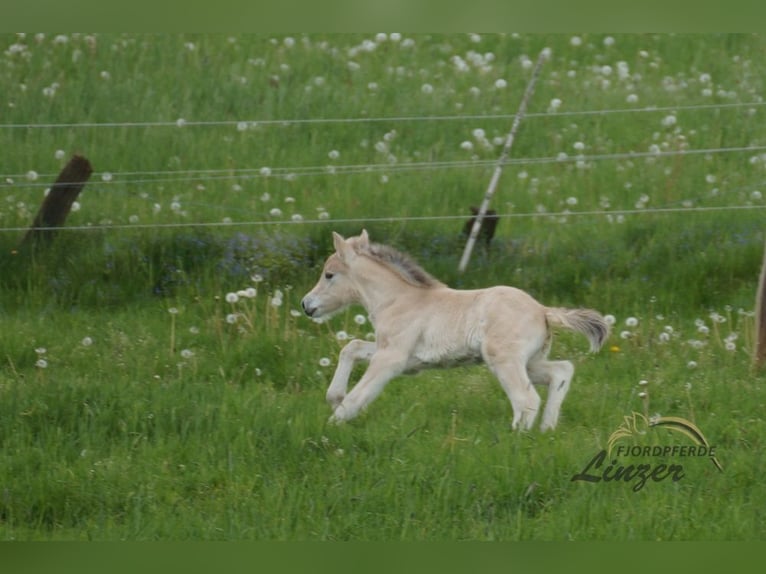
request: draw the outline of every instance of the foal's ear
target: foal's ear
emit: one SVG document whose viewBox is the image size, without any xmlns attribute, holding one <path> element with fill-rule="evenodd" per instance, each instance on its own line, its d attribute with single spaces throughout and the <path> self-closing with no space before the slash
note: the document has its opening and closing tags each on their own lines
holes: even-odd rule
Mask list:
<svg viewBox="0 0 766 574">
<path fill-rule="evenodd" d="M 333 241 L 336 252 L 342 261 L 348 261 L 354 254 L 353 248 L 341 235 L 336 232 L 333 232 Z"/>
<path fill-rule="evenodd" d="M 369 237 L 368 233 L 366 229 L 363 229 L 359 237 L 358 243 L 359 247 L 365 249 L 369 248 Z"/>
</svg>

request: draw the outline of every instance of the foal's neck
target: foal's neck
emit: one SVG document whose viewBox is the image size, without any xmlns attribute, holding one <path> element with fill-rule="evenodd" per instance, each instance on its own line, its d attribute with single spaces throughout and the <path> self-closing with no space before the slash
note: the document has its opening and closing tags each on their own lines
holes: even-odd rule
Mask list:
<svg viewBox="0 0 766 574">
<path fill-rule="evenodd" d="M 355 274 L 355 280 L 361 303 L 369 314 L 376 313 L 393 303 L 398 299 L 413 291 L 419 291 L 428 288 L 414 286 L 406 281 L 395 271 L 369 258 L 361 257 L 364 263 L 360 263 Z"/>
</svg>

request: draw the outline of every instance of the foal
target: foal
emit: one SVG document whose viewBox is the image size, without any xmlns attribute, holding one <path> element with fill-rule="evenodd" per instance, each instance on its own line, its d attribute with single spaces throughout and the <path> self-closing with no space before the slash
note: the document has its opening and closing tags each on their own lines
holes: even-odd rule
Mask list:
<svg viewBox="0 0 766 574">
<path fill-rule="evenodd" d="M 303 311 L 311 318 L 326 317 L 356 302 L 364 306 L 375 329 L 376 342 L 353 340 L 343 348 L 326 397 L 333 409 L 332 422 L 341 422 L 354 418 L 377 397 L 392 378 L 405 372 L 469 361 L 484 361 L 495 375 L 510 400 L 513 412 L 512 428 L 531 429 L 542 401 L 532 384 L 549 386 L 548 398 L 542 417 L 541 430 L 551 429 L 556 426 L 561 405 L 569 388 L 574 369 L 570 361 L 547 361 L 553 327 L 561 327 L 582 333 L 590 342 L 591 351 L 598 351 L 609 334 L 609 326 L 598 312 L 588 309 L 569 309 L 545 307 L 523 291 L 506 285 L 474 290 L 455 290 L 438 281 L 405 255 L 390 247 L 370 242 L 366 230 L 360 236 L 346 239 L 333 232 L 335 252 L 327 260 L 318 283 L 302 300 Z M 369 366 L 359 382 L 347 393 L 349 378 L 355 363 L 360 360 L 369 361 Z"/>
</svg>

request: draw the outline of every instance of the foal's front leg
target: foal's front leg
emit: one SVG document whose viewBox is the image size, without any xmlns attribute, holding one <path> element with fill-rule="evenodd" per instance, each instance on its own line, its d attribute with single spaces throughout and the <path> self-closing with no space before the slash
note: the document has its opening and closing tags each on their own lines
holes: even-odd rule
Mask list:
<svg viewBox="0 0 766 574">
<path fill-rule="evenodd" d="M 394 377 L 405 371 L 407 366 L 407 357 L 398 353 L 378 351 L 371 357 L 369 367 L 360 380 L 337 407 L 330 419 L 330 423 L 340 423 L 354 418 L 381 393 L 386 384 Z"/>
<path fill-rule="evenodd" d="M 342 403 L 346 395 L 349 379 L 353 368 L 356 362 L 360 360 L 365 360 L 369 361 L 376 349 L 376 343 L 354 339 L 347 344 L 341 351 L 339 355 L 338 365 L 330 385 L 327 390 L 326 399 L 334 410 Z"/>
</svg>

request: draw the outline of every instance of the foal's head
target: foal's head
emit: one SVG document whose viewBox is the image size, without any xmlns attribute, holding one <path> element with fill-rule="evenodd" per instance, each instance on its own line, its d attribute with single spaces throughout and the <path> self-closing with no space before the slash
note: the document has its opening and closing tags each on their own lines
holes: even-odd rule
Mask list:
<svg viewBox="0 0 766 574">
<path fill-rule="evenodd" d="M 364 229 L 359 236 L 345 239 L 336 233 L 332 233 L 336 252 L 328 258 L 319 281 L 315 286 L 303 299 L 302 306 L 307 315 L 319 318 L 341 310 L 351 304 L 359 302 L 366 306 L 375 304 L 375 298 L 381 296 L 388 298 L 391 293 L 397 293 L 406 287 L 425 289 L 443 287 L 442 283 L 429 274 L 407 255 L 388 246 L 370 242 L 368 233 Z M 375 297 L 371 295 L 370 285 L 378 286 Z M 360 290 L 365 292 L 363 302 Z"/>
<path fill-rule="evenodd" d="M 310 317 L 317 318 L 331 315 L 358 301 L 358 294 L 353 282 L 350 278 L 350 264 L 357 254 L 369 249 L 369 238 L 365 229 L 360 236 L 345 239 L 337 233 L 333 231 L 333 239 L 335 251 L 326 261 L 320 279 L 314 287 L 303 299 L 301 304 L 305 313 Z"/>
</svg>

